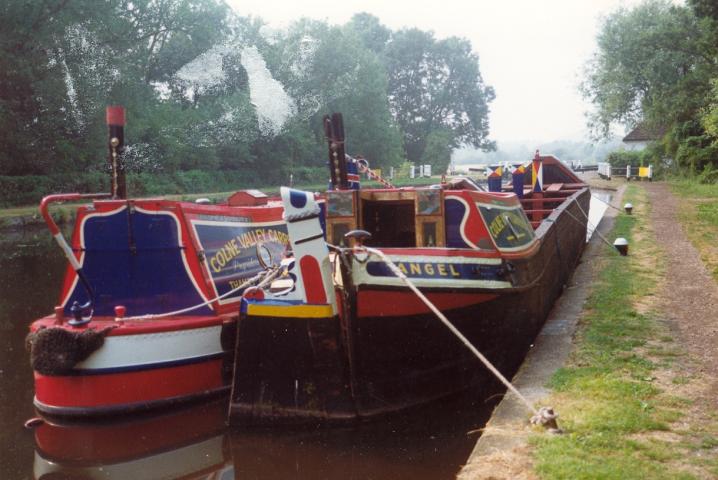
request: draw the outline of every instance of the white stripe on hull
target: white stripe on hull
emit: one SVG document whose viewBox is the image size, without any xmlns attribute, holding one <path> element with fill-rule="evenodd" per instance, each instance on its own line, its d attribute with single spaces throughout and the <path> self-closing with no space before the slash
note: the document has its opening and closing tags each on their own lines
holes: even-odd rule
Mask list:
<svg viewBox="0 0 718 480">
<path fill-rule="evenodd" d="M 84 361 L 77 364 L 75 369 L 86 370 L 128 367 L 157 364 L 203 357 L 210 355 L 219 354 L 223 352 L 220 339 L 222 325 L 208 327 L 143 334 L 110 336 L 106 337 L 103 346 Z"/>
</svg>

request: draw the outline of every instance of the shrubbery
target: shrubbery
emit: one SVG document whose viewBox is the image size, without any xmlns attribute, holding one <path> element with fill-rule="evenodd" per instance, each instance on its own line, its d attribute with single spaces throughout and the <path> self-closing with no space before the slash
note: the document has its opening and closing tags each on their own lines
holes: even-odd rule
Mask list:
<svg viewBox="0 0 718 480">
<path fill-rule="evenodd" d="M 634 151 L 618 150 L 613 152 L 612 152 L 607 156 L 606 160 L 612 167 L 624 167 L 628 165 L 632 167 L 638 167 L 643 165 L 643 152 L 639 151 Z"/>
<path fill-rule="evenodd" d="M 276 187 L 289 184 L 289 173 L 282 171 L 217 171 L 190 170 L 171 173 L 151 173 L 128 174 L 127 183 L 129 195 L 133 197 L 163 195 L 231 191 L 248 188 Z M 109 191 L 110 178 L 106 172 L 87 172 L 83 173 L 46 175 L 42 176 L 0 176 L 0 207 L 5 208 L 15 206 L 36 204 L 46 195 L 53 193 L 96 193 Z M 301 167 L 292 170 L 294 184 L 321 183 L 327 178 L 328 172 L 324 168 Z"/>
</svg>

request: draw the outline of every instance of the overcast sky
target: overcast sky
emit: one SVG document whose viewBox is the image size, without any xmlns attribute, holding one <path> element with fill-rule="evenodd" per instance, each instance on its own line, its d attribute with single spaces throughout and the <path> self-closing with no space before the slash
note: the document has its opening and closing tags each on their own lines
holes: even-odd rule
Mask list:
<svg viewBox="0 0 718 480">
<path fill-rule="evenodd" d="M 377 16 L 381 22 L 392 29 L 411 27 L 434 31 L 437 37 L 460 36 L 470 40 L 480 59 L 480 70 L 485 82 L 495 88 L 496 98 L 491 104 L 490 126 L 492 139 L 500 141 L 529 140 L 544 142 L 561 139 L 586 139 L 585 114 L 590 107 L 577 91 L 583 66 L 595 48 L 595 38 L 602 16 L 620 7 L 636 4 L 637 0 L 434 0 L 342 0 L 338 1 L 308 0 L 227 0 L 239 15 L 261 16 L 270 26 L 280 28 L 303 16 L 340 24 L 349 20 L 353 14 L 364 11 Z"/>
</svg>

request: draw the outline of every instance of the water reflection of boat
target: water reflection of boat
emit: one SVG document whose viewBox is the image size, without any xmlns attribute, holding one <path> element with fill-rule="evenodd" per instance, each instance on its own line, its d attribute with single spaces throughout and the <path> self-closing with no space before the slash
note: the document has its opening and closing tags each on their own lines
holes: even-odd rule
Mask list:
<svg viewBox="0 0 718 480">
<path fill-rule="evenodd" d="M 182 478 L 231 479 L 235 477 L 228 437 L 225 432 L 226 402 L 216 402 L 177 411 L 167 415 L 146 416 L 123 422 L 64 423 L 48 420 L 35 430 L 36 449 L 34 463 L 34 475 L 36 479 L 65 478 L 140 479 L 169 479 Z"/>
<path fill-rule="evenodd" d="M 43 201 L 42 212 L 70 262 L 56 314 L 34 322 L 30 338 L 36 390 L 35 405 L 46 414 L 79 415 L 122 413 L 227 391 L 232 386 L 230 413 L 236 423 L 352 422 L 410 408 L 457 392 L 485 379 L 485 372 L 390 269 L 391 261 L 481 350 L 503 370 L 510 370 L 521 358 L 572 271 L 584 247 L 590 193 L 584 183 L 554 157 L 535 155 L 530 176 L 519 166 L 509 187 L 489 176 L 490 192 L 463 178 L 426 187 L 360 189 L 356 169 L 369 171 L 368 164 L 345 155 L 341 116 L 326 119 L 333 189 L 324 195 L 283 188 L 281 198 L 271 199 L 256 190 L 238 192 L 220 206 L 172 201 L 111 198 L 80 207 L 70 247 L 64 240 L 46 209 L 51 200 L 82 199 L 79 195 L 51 196 Z M 122 142 L 111 140 L 113 154 Z"/>
</svg>

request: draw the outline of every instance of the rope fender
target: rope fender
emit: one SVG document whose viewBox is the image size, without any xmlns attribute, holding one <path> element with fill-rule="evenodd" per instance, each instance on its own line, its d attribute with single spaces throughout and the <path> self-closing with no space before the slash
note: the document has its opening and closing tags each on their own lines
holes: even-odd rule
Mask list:
<svg viewBox="0 0 718 480">
<path fill-rule="evenodd" d="M 30 353 L 30 362 L 33 370 L 41 374 L 51 376 L 59 376 L 70 372 L 76 364 L 85 360 L 94 352 L 103 346 L 105 336 L 116 326 L 111 326 L 101 330 L 91 329 L 86 329 L 82 331 L 71 331 L 61 327 L 41 328 L 35 332 L 29 334 L 26 338 L 26 346 Z"/>
</svg>

